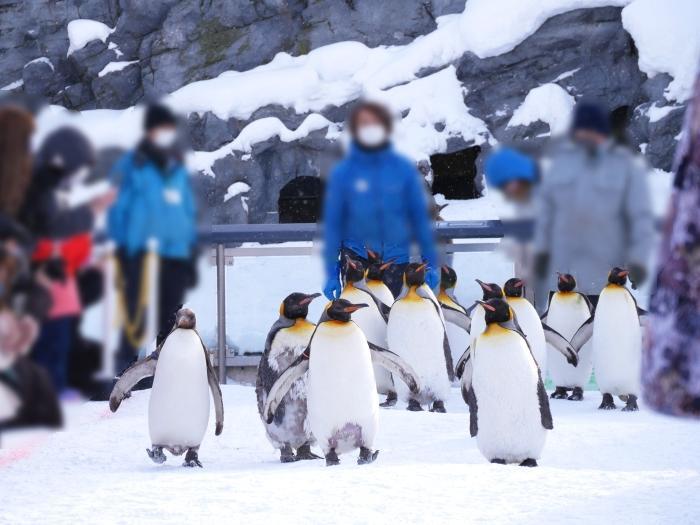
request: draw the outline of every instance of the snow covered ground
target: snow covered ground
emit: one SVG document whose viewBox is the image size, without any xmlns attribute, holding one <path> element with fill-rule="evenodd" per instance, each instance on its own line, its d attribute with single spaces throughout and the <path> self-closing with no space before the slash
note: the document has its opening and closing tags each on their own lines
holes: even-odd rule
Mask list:
<svg viewBox="0 0 700 525">
<path fill-rule="evenodd" d="M 355 465 L 356 455 L 342 455 L 340 467 L 326 468 L 322 460 L 282 465 L 266 439 L 256 411 L 254 390 L 248 387 L 225 386 L 226 421 L 223 435 L 214 438 L 212 412 L 209 432 L 199 453 L 205 469 L 182 469 L 181 458 L 170 458 L 162 467 L 152 464 L 144 450 L 149 444 L 146 420 L 148 393 L 138 393 L 113 416 L 104 402 L 72 406 L 68 430 L 50 435 L 7 437 L 0 452 L 0 523 L 117 523 L 189 522 L 194 523 L 356 523 L 648 523 L 697 523 L 700 516 L 700 443 L 697 423 L 659 416 L 643 408 L 638 413 L 598 412 L 599 393 L 587 392 L 585 402 L 552 401 L 555 428 L 550 434 L 538 469 L 491 465 L 480 455 L 468 433 L 468 414 L 457 389 L 453 390 L 447 414 L 409 413 L 401 408 L 381 411 L 376 447 L 381 451 L 377 462 L 368 466 Z"/>
</svg>

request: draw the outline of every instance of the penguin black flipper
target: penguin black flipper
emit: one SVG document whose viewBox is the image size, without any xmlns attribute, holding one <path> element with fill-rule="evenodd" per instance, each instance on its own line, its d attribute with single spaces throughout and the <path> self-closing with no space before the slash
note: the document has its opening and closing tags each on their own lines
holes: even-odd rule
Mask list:
<svg viewBox="0 0 700 525">
<path fill-rule="evenodd" d="M 442 308 L 445 320 L 463 329 L 468 332 L 470 332 L 471 326 L 471 319 L 466 313 L 459 310 L 451 307 L 443 303 L 440 304 Z"/>
<path fill-rule="evenodd" d="M 583 323 L 575 333 L 571 339 L 571 345 L 575 350 L 577 352 L 590 340 L 593 334 L 593 326 L 594 316 L 592 315 Z"/>
<path fill-rule="evenodd" d="M 264 351 L 258 366 L 256 381 L 256 393 L 259 416 L 263 417 L 265 400 L 268 393 L 279 376 L 275 370 L 269 364 L 269 357 L 271 350 L 272 344 L 277 334 L 283 329 L 292 327 L 294 324 L 294 320 L 281 316 L 273 325 L 270 330 L 266 339 Z"/>
<path fill-rule="evenodd" d="M 155 375 L 158 357 L 158 352 L 156 351 L 144 359 L 139 361 L 124 371 L 119 379 L 114 386 L 109 399 L 109 407 L 112 412 L 116 412 L 122 401 L 135 385 L 141 380 Z"/>
<path fill-rule="evenodd" d="M 455 376 L 457 379 L 461 379 L 465 371 L 466 366 L 469 362 L 471 357 L 470 346 L 469 345 L 465 351 L 459 359 L 455 367 Z"/>
<path fill-rule="evenodd" d="M 454 381 L 455 377 L 453 360 L 446 329 L 445 320 L 441 306 L 434 294 L 428 287 L 418 287 L 416 291 L 417 295 L 432 302 L 437 312 L 443 327 L 443 350 L 445 358 L 447 374 L 450 381 Z"/>
<path fill-rule="evenodd" d="M 577 292 L 584 300 L 586 303 L 588 307 L 590 314 L 593 315 L 595 311 L 595 307 L 592 303 L 587 295 L 583 293 L 579 292 Z"/>
<path fill-rule="evenodd" d="M 369 296 L 376 306 L 385 322 L 389 323 L 388 322 L 389 314 L 392 306 L 386 304 L 377 297 L 369 288 L 366 283 L 366 281 L 362 280 L 354 283 L 355 288 L 368 294 Z"/>
<path fill-rule="evenodd" d="M 213 367 L 204 343 L 198 331 L 194 329 L 201 343 L 207 369 L 207 377 L 209 386 L 214 402 L 216 423 L 215 434 L 217 436 L 221 434 L 223 430 L 224 418 L 224 410 L 222 394 L 217 375 Z"/>
<path fill-rule="evenodd" d="M 377 364 L 387 369 L 394 375 L 398 376 L 408 386 L 411 393 L 416 394 L 420 391 L 420 386 L 415 372 L 409 364 L 398 355 L 384 348 L 378 346 L 368 341 L 371 353 L 373 363 Z"/>
<path fill-rule="evenodd" d="M 273 421 L 275 412 L 285 396 L 297 379 L 301 378 L 309 369 L 309 347 L 283 372 L 280 375 L 278 379 L 273 385 L 270 390 L 267 397 L 264 408 L 265 419 L 268 424 Z"/>
<path fill-rule="evenodd" d="M 469 408 L 470 418 L 470 437 L 476 437 L 478 433 L 478 405 L 476 396 L 473 388 L 470 387 L 465 394 L 464 384 L 462 388 L 463 397 Z"/>
<path fill-rule="evenodd" d="M 537 392 L 539 403 L 539 407 L 541 418 L 541 423 L 544 428 L 549 430 L 553 429 L 553 421 L 549 403 L 549 399 L 542 379 L 541 374 L 539 374 Z"/>
<path fill-rule="evenodd" d="M 646 326 L 647 318 L 649 312 L 638 306 L 636 299 L 629 289 L 625 288 L 634 302 L 639 321 L 642 327 Z"/>
<path fill-rule="evenodd" d="M 564 356 L 568 363 L 575 367 L 578 365 L 578 354 L 576 349 L 571 345 L 569 341 L 558 332 L 547 325 L 546 323 L 542 322 L 546 343 L 550 345 Z"/>
</svg>

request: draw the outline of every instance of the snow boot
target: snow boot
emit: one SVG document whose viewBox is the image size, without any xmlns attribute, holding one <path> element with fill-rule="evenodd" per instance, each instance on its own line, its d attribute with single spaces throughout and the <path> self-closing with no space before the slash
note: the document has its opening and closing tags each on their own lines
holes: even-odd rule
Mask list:
<svg viewBox="0 0 700 525">
<path fill-rule="evenodd" d="M 370 448 L 362 447 L 360 449 L 360 454 L 357 461 L 357 465 L 362 465 L 371 463 L 375 461 L 380 451 L 377 450 L 373 452 Z"/>
<path fill-rule="evenodd" d="M 568 397 L 568 400 L 576 401 L 580 401 L 583 400 L 583 389 L 580 387 L 574 387 L 572 394 Z"/>
<path fill-rule="evenodd" d="M 608 393 L 604 393 L 602 401 L 599 407 L 598 408 L 602 410 L 614 410 L 617 408 L 614 402 L 613 396 L 612 395 Z"/>
<path fill-rule="evenodd" d="M 626 406 L 622 408 L 622 411 L 630 412 L 631 411 L 638 411 L 639 409 L 637 402 L 637 396 L 630 394 L 627 397 L 626 402 Z"/>
<path fill-rule="evenodd" d="M 340 461 L 335 451 L 335 449 L 331 449 L 325 456 L 326 462 L 326 466 L 330 466 L 339 465 Z"/>
<path fill-rule="evenodd" d="M 551 399 L 566 399 L 568 394 L 566 388 L 557 386 L 555 390 L 550 396 Z"/>
<path fill-rule="evenodd" d="M 446 409 L 445 408 L 444 403 L 442 400 L 438 400 L 433 402 L 432 407 L 428 410 L 431 412 L 442 413 L 446 413 Z"/>
<path fill-rule="evenodd" d="M 317 455 L 312 452 L 309 443 L 305 443 L 305 444 L 298 448 L 296 452 L 296 460 L 310 460 L 321 459 L 321 457 Z"/>
<path fill-rule="evenodd" d="M 409 411 L 415 411 L 413 412 L 423 411 L 422 407 L 418 401 L 414 399 L 409 399 L 409 401 L 406 409 Z"/>
<path fill-rule="evenodd" d="M 280 450 L 280 463 L 288 463 L 295 462 L 297 458 L 295 457 L 294 452 L 290 444 L 286 443 Z"/>
<path fill-rule="evenodd" d="M 387 395 L 386 400 L 378 405 L 381 407 L 392 407 L 396 405 L 398 399 L 397 394 L 396 392 L 389 392 Z"/>
</svg>

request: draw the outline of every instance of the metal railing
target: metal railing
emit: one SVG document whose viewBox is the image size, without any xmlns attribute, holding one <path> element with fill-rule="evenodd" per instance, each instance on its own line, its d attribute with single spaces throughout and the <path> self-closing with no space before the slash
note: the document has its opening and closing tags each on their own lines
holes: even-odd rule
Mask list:
<svg viewBox="0 0 700 525">
<path fill-rule="evenodd" d="M 227 366 L 254 366 L 260 358 L 256 356 L 227 356 L 226 339 L 227 332 L 226 321 L 226 280 L 225 269 L 228 260 L 230 265 L 235 257 L 248 256 L 282 256 L 309 255 L 314 252 L 313 246 L 285 246 L 279 244 L 291 242 L 314 242 L 321 237 L 322 232 L 318 224 L 239 224 L 237 225 L 214 225 L 205 231 L 200 232 L 200 242 L 213 246 L 217 278 L 217 342 L 215 362 L 218 366 L 219 381 L 225 383 Z M 444 253 L 473 252 L 492 251 L 501 239 L 506 236 L 518 239 L 526 239 L 531 237 L 534 225 L 532 221 L 511 221 L 488 220 L 484 221 L 461 221 L 439 222 L 435 224 L 436 237 Z M 483 240 L 487 242 L 447 242 L 460 240 Z M 259 243 L 255 246 L 240 246 L 245 243 Z"/>
</svg>

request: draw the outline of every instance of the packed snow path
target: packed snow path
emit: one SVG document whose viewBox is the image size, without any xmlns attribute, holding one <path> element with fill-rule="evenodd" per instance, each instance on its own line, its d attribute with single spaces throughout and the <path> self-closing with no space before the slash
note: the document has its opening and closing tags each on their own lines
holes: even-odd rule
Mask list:
<svg viewBox="0 0 700 525">
<path fill-rule="evenodd" d="M 226 420 L 223 436 L 213 437 L 213 412 L 209 430 L 199 454 L 205 469 L 181 468 L 182 458 L 171 458 L 160 467 L 146 457 L 148 392 L 137 393 L 113 416 L 105 403 L 89 403 L 72 409 L 67 431 L 32 439 L 30 446 L 17 449 L 20 436 L 7 436 L 0 451 L 0 523 L 154 523 L 158 522 L 225 523 L 577 523 L 697 523 L 700 516 L 700 427 L 697 423 L 659 416 L 643 408 L 638 413 L 598 412 L 599 393 L 587 391 L 585 402 L 551 401 L 556 429 L 551 432 L 538 469 L 487 464 L 468 435 L 468 415 L 458 390 L 453 389 L 447 414 L 411 413 L 401 409 L 382 410 L 376 446 L 381 452 L 376 463 L 358 467 L 355 454 L 341 456 L 341 466 L 327 468 L 321 460 L 282 465 L 266 439 L 256 411 L 254 390 L 249 387 L 225 386 Z"/>
</svg>

